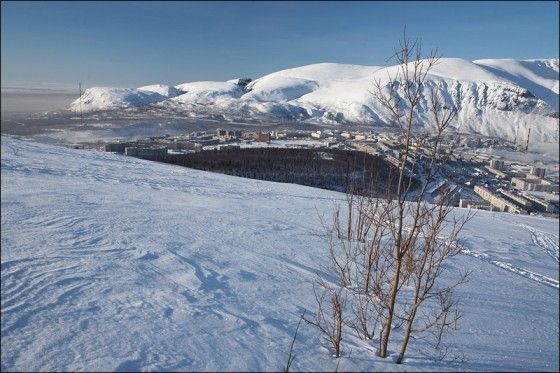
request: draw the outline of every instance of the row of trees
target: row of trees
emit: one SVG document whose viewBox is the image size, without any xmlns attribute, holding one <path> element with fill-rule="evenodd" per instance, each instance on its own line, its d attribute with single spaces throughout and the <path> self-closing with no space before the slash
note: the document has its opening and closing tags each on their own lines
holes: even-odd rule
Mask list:
<svg viewBox="0 0 560 373">
<path fill-rule="evenodd" d="M 167 162 L 192 168 L 222 173 L 237 176 L 270 181 L 293 183 L 337 191 L 346 192 L 351 185 L 353 192 L 364 194 L 383 194 L 386 188 L 396 188 L 398 179 L 396 169 L 382 158 L 361 152 L 335 149 L 262 148 L 242 148 L 240 149 L 228 149 L 181 155 L 177 155 L 167 158 Z"/>
<path fill-rule="evenodd" d="M 395 343 L 394 329 L 400 327 L 397 363 L 402 363 L 408 347 L 415 335 L 429 331 L 436 337 L 435 347 L 442 351 L 442 341 L 446 332 L 456 327 L 461 316 L 454 293 L 456 287 L 466 281 L 469 272 L 460 272 L 455 280 L 442 281 L 448 260 L 462 251 L 456 240 L 471 215 L 456 217 L 445 193 L 433 205 L 425 202 L 426 190 L 450 155 L 441 151 L 441 141 L 444 133 L 455 114 L 455 110 L 446 106 L 437 86 L 424 85 L 429 72 L 437 63 L 439 58 L 434 52 L 426 57 L 421 56 L 421 43 L 407 39 L 406 34 L 394 56 L 400 67 L 394 74 L 388 73 L 388 82 L 375 81 L 375 95 L 402 134 L 402 150 L 395 188 L 386 188 L 384 196 L 354 195 L 350 189 L 345 204 L 336 206 L 332 219 L 323 219 L 328 245 L 328 254 L 335 282 L 319 277 L 313 282 L 317 306 L 314 313 L 303 318 L 321 331 L 337 358 L 341 355 L 341 347 L 345 330 L 350 327 L 365 340 L 378 339 L 378 356 L 386 359 L 390 343 Z M 428 161 L 420 162 L 411 148 L 411 144 L 421 144 L 428 137 L 415 131 L 416 111 L 422 99 L 430 102 L 432 123 L 436 140 Z M 406 179 L 405 166 L 407 162 L 412 165 L 410 170 L 421 182 L 416 188 L 411 179 Z"/>
</svg>

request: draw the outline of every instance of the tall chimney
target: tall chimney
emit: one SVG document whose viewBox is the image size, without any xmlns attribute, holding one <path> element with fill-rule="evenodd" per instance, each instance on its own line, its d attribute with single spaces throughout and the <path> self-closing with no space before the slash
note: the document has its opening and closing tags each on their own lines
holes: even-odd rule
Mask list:
<svg viewBox="0 0 560 373">
<path fill-rule="evenodd" d="M 81 123 L 80 123 L 83 127 L 83 118 L 82 101 L 82 93 L 81 82 L 79 82 L 79 89 L 80 111 L 80 117 Z"/>
<path fill-rule="evenodd" d="M 529 140 L 530 136 L 531 128 L 529 128 L 528 133 L 526 145 L 525 150 L 526 151 L 528 150 Z"/>
</svg>

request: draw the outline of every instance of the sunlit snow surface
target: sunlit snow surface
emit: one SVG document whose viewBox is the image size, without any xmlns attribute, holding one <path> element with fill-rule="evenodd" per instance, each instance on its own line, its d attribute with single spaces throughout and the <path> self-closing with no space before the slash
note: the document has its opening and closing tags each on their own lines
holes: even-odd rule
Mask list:
<svg viewBox="0 0 560 373">
<path fill-rule="evenodd" d="M 2 137 L 1 161 L 1 371 L 148 370 L 282 370 L 299 316 L 304 309 L 315 309 L 311 282 L 317 272 L 323 275 L 328 262 L 318 214 L 329 215 L 335 202 L 343 200 L 343 194 L 307 187 L 232 177 L 93 151 L 67 149 Z M 462 312 L 461 329 L 450 337 L 449 342 L 466 356 L 466 363 L 433 362 L 428 339 L 412 341 L 404 366 L 373 356 L 378 343 L 361 341 L 349 328 L 343 340 L 344 357 L 338 370 L 483 370 L 494 371 L 559 370 L 558 220 L 480 211 L 464 231 L 465 252 L 447 265 L 450 277 L 465 267 L 473 271 L 470 281 L 458 290 Z M 335 370 L 336 362 L 318 342 L 319 334 L 310 326 L 303 326 L 296 342 L 293 370 Z M 393 355 L 400 332 L 397 328 L 390 350 Z"/>
</svg>

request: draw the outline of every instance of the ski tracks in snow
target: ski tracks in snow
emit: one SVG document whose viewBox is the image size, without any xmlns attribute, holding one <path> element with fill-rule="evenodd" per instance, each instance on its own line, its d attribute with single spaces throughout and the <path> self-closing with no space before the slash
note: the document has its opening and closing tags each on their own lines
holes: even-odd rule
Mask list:
<svg viewBox="0 0 560 373">
<path fill-rule="evenodd" d="M 548 255 L 556 260 L 556 262 L 559 262 L 559 248 L 558 237 L 552 238 L 548 235 L 537 231 L 531 227 L 524 224 L 517 224 L 521 227 L 527 230 L 531 237 L 533 244 L 541 249 Z"/>
<path fill-rule="evenodd" d="M 519 275 L 536 282 L 552 287 L 559 289 L 560 287 L 559 281 L 549 277 L 515 266 L 510 263 L 495 260 L 488 255 L 484 253 L 475 250 L 467 249 L 463 249 L 462 253 L 469 255 L 491 264 L 498 267 Z"/>
<path fill-rule="evenodd" d="M 461 251 L 465 254 L 475 257 L 498 267 L 517 274 L 536 282 L 559 289 L 560 288 L 560 284 L 558 280 L 549 277 L 514 265 L 511 263 L 495 260 L 487 254 L 476 250 L 466 248 Z M 556 236 L 547 234 L 537 230 L 532 227 L 525 224 L 521 224 L 517 223 L 516 225 L 526 230 L 529 234 L 533 245 L 550 257 L 554 259 L 558 264 L 559 260 L 559 250 L 558 237 Z"/>
</svg>

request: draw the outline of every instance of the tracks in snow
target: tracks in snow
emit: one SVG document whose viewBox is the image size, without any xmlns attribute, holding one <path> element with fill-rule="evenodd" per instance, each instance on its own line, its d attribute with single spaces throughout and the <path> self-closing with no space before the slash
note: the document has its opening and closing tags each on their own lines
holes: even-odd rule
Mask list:
<svg viewBox="0 0 560 373">
<path fill-rule="evenodd" d="M 544 275 L 530 271 L 520 267 L 515 266 L 511 263 L 495 260 L 487 254 L 475 250 L 467 249 L 462 249 L 463 253 L 477 258 L 513 273 L 515 273 L 533 281 L 555 288 L 560 288 L 560 284 L 559 281 Z M 532 243 L 547 255 L 554 259 L 558 264 L 559 260 L 559 250 L 558 237 L 551 236 L 542 232 L 538 231 L 527 225 L 523 224 L 516 224 L 520 227 L 528 231 L 530 235 Z"/>
<path fill-rule="evenodd" d="M 467 249 L 463 249 L 462 253 L 475 257 L 498 267 L 519 275 L 536 282 L 555 288 L 560 288 L 559 281 L 543 275 L 515 266 L 510 263 L 500 261 L 492 259 L 490 256 L 484 253 L 473 250 Z"/>
<path fill-rule="evenodd" d="M 527 230 L 530 234 L 533 244 L 541 249 L 548 255 L 556 260 L 556 262 L 559 262 L 559 250 L 558 236 L 555 240 L 549 236 L 537 231 L 530 227 L 521 223 L 519 226 Z"/>
</svg>

